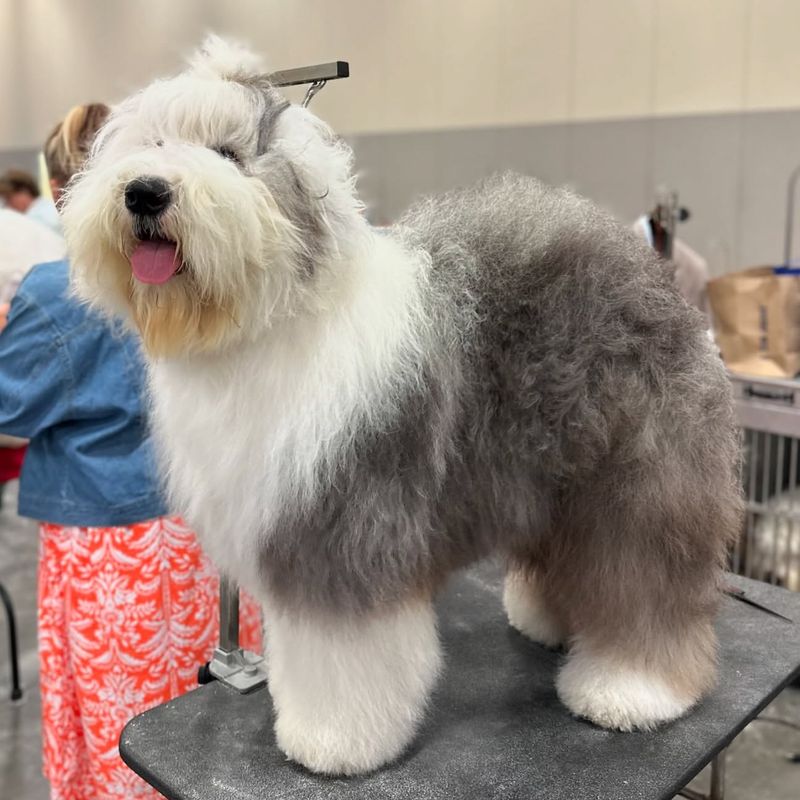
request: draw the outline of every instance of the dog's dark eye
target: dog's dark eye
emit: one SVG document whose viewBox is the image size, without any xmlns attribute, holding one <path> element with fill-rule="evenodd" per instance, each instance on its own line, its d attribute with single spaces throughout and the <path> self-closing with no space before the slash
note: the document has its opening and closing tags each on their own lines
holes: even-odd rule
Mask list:
<svg viewBox="0 0 800 800">
<path fill-rule="evenodd" d="M 218 154 L 224 158 L 232 161 L 237 164 L 241 163 L 240 159 L 238 155 L 234 150 L 229 147 L 223 146 L 213 148 Z"/>
<path fill-rule="evenodd" d="M 155 146 L 157 147 L 161 147 L 165 144 L 164 143 L 163 139 L 159 139 L 155 141 Z"/>
</svg>

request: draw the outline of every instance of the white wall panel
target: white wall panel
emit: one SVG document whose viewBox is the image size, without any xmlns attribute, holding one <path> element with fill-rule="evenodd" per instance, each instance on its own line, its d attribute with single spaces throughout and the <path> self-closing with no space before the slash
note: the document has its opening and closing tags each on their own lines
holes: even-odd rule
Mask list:
<svg viewBox="0 0 800 800">
<path fill-rule="evenodd" d="M 740 110 L 744 103 L 746 59 L 747 24 L 753 7 L 761 0 L 656 0 L 655 95 L 655 112 L 662 115 Z"/>
<path fill-rule="evenodd" d="M 757 0 L 752 7 L 748 36 L 748 63 L 745 92 L 745 104 L 748 109 L 765 109 L 797 106 L 800 80 L 800 2 L 796 0 Z"/>
<path fill-rule="evenodd" d="M 499 52 L 496 121 L 500 124 L 524 124 L 534 120 L 538 122 L 558 122 L 569 118 L 571 102 L 574 46 L 570 3 L 562 0 L 505 0 L 496 4 L 499 23 Z"/>
<path fill-rule="evenodd" d="M 574 9 L 575 52 L 574 56 L 573 119 L 594 119 L 644 116 L 652 111 L 654 20 L 654 0 L 575 0 Z"/>
</svg>

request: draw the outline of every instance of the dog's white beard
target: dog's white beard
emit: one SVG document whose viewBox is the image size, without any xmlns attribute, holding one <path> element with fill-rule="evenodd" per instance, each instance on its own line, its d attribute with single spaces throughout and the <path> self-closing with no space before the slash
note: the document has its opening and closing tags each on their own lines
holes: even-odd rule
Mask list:
<svg viewBox="0 0 800 800">
<path fill-rule="evenodd" d="M 281 212 L 271 192 L 261 181 L 244 178 L 223 162 L 209 169 L 204 156 L 184 149 L 167 170 L 151 153 L 131 155 L 116 162 L 104 155 L 81 180 L 66 206 L 65 217 L 69 248 L 73 259 L 73 281 L 76 294 L 107 313 L 120 314 L 139 330 L 148 353 L 154 357 L 216 351 L 238 338 L 252 337 L 271 324 L 273 316 L 289 314 L 300 268 L 295 259 L 300 246 L 296 231 Z M 164 285 L 144 285 L 133 278 L 129 260 L 136 244 L 130 219 L 124 207 L 124 187 L 130 179 L 149 170 L 168 175 L 175 192 L 175 202 L 158 221 L 160 235 L 176 242 L 185 268 Z"/>
</svg>

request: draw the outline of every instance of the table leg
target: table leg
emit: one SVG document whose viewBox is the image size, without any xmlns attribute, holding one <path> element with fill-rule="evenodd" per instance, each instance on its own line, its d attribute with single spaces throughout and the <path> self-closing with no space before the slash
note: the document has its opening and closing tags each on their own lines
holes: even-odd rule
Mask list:
<svg viewBox="0 0 800 800">
<path fill-rule="evenodd" d="M 678 795 L 689 800 L 724 800 L 725 764 L 726 750 L 721 750 L 710 762 L 711 769 L 709 794 L 707 794 L 687 788 L 681 790 Z"/>
<path fill-rule="evenodd" d="M 725 768 L 726 750 L 721 750 L 714 758 L 711 763 L 711 771 L 709 800 L 724 800 L 725 786 Z"/>
</svg>

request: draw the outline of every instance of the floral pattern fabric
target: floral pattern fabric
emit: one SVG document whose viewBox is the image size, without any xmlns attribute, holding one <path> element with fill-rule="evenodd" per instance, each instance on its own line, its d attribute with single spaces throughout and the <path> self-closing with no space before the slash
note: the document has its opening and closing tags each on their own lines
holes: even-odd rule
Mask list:
<svg viewBox="0 0 800 800">
<path fill-rule="evenodd" d="M 197 667 L 209 660 L 218 639 L 218 576 L 191 532 L 179 518 L 166 517 L 124 527 L 92 528 L 41 524 L 38 599 L 38 614 L 44 772 L 51 785 L 51 800 L 96 800 L 162 797 L 121 762 L 117 747 L 121 730 L 131 717 L 197 687 Z M 261 616 L 259 606 L 243 594 L 240 606 L 240 640 L 245 648 L 261 653 Z"/>
</svg>

